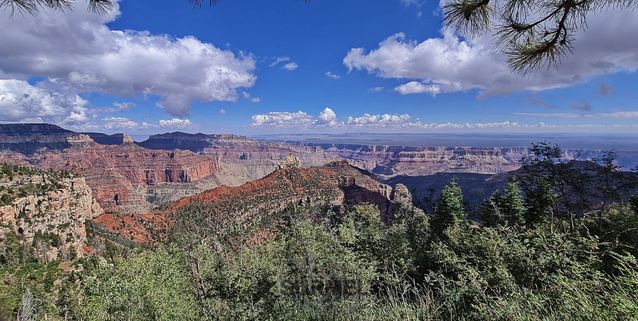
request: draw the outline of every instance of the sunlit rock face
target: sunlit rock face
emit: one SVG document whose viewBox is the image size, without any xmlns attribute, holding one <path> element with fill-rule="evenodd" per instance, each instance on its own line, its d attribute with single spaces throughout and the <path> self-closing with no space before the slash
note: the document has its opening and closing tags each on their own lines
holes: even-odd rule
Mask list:
<svg viewBox="0 0 638 321">
<path fill-rule="evenodd" d="M 84 247 L 87 241 L 86 222 L 103 214 L 103 210 L 93 197 L 91 190 L 83 177 L 72 177 L 60 179 L 52 179 L 50 174 L 42 172 L 34 175 L 23 175 L 13 176 L 10 181 L 7 177 L 0 178 L 0 184 L 4 192 L 12 189 L 16 191 L 25 186 L 47 186 L 48 191 L 41 193 L 31 193 L 24 195 L 15 192 L 9 204 L 0 206 L 0 240 L 4 240 L 10 233 L 14 233 L 25 247 L 31 249 L 35 257 L 40 261 L 63 260 L 77 257 L 81 257 L 85 255 Z"/>
</svg>

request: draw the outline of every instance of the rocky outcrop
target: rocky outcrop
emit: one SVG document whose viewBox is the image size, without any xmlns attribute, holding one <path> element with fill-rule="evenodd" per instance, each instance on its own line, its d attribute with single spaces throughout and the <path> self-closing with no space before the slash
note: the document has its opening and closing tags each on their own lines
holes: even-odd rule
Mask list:
<svg viewBox="0 0 638 321">
<path fill-rule="evenodd" d="M 49 261 L 59 259 L 69 259 L 83 256 L 87 238 L 85 222 L 103 214 L 102 210 L 98 203 L 93 199 L 91 191 L 84 178 L 77 177 L 59 178 L 54 178 L 51 173 L 42 172 L 37 174 L 19 175 L 10 180 L 3 178 L 0 184 L 4 193 L 28 186 L 36 186 L 41 192 L 35 192 L 22 196 L 15 196 L 8 204 L 0 206 L 0 239 L 4 240 L 10 233 L 14 233 L 27 248 L 31 248 L 35 257 L 42 261 Z"/>
<path fill-rule="evenodd" d="M 406 186 L 402 184 L 398 183 L 400 184 L 396 184 L 394 188 L 390 197 L 391 200 L 396 203 L 406 207 L 410 207 L 413 206 L 413 197 Z"/>
<path fill-rule="evenodd" d="M 302 164 L 301 160 L 296 156 L 291 153 L 286 157 L 286 158 L 278 163 L 278 169 L 295 168 L 301 168 L 301 164 Z"/>
</svg>

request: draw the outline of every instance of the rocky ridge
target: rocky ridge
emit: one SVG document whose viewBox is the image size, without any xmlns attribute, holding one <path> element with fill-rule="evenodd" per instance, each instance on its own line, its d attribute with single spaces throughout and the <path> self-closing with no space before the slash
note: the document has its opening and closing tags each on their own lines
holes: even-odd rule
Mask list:
<svg viewBox="0 0 638 321">
<path fill-rule="evenodd" d="M 166 233 L 187 213 L 195 213 L 196 219 L 190 223 L 193 229 L 198 229 L 207 224 L 222 225 L 230 220 L 248 222 L 260 219 L 281 211 L 291 205 L 315 206 L 342 209 L 355 205 L 367 203 L 377 205 L 383 218 L 387 220 L 397 208 L 410 206 L 411 197 L 405 186 L 392 187 L 378 182 L 367 172 L 350 165 L 345 161 L 330 163 L 322 167 L 300 168 L 291 166 L 283 167 L 261 179 L 235 187 L 222 186 L 197 195 L 185 197 L 160 209 L 136 216 L 104 214 L 94 220 L 109 231 L 140 243 L 157 241 L 158 229 L 162 235 Z"/>
</svg>

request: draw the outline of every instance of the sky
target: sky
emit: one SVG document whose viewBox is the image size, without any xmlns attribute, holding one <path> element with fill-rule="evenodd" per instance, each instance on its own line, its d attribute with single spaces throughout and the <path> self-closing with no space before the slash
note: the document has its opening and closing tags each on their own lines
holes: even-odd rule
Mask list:
<svg viewBox="0 0 638 321">
<path fill-rule="evenodd" d="M 0 12 L 0 122 L 51 122 L 72 130 L 143 135 L 171 131 L 250 134 L 287 133 L 409 132 L 638 133 L 638 40 L 638 15 L 635 11 L 611 10 L 590 15 L 587 29 L 576 33 L 574 51 L 563 59 L 558 68 L 545 69 L 524 76 L 511 72 L 503 55 L 495 49 L 489 35 L 473 37 L 456 36 L 443 27 L 439 2 L 423 0 L 315 0 L 309 3 L 299 0 L 250 1 L 246 0 L 220 0 L 215 7 L 192 8 L 187 1 L 120 0 L 112 12 L 102 15 L 88 12 L 83 1 L 77 1 L 71 12 L 43 10 L 36 16 Z"/>
</svg>

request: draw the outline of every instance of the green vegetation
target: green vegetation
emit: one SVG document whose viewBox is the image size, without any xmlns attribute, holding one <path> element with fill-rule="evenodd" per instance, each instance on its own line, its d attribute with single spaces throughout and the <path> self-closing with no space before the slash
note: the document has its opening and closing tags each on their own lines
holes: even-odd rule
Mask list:
<svg viewBox="0 0 638 321">
<path fill-rule="evenodd" d="M 0 250 L 0 311 L 14 319 L 25 302 L 35 307 L 34 319 L 63 320 L 616 320 L 638 320 L 638 197 L 626 202 L 603 202 L 604 206 L 577 215 L 579 207 L 571 208 L 572 200 L 564 200 L 570 182 L 580 182 L 553 155 L 560 155 L 552 146 L 540 146 L 530 163 L 537 167 L 533 175 L 511 183 L 485 201 L 477 213 L 464 208 L 461 189 L 454 180 L 444 190 L 431 217 L 416 209 L 402 209 L 383 223 L 378 209 L 371 205 L 356 206 L 342 213 L 330 208 L 307 208 L 292 205 L 280 213 L 244 224 L 237 216 L 228 215 L 213 223 L 200 220 L 209 209 L 199 204 L 181 213 L 174 235 L 168 242 L 155 248 L 121 251 L 109 242 L 104 256 L 77 260 L 64 273 L 53 264 L 43 265 L 28 259 L 17 238 L 8 239 Z"/>
</svg>

